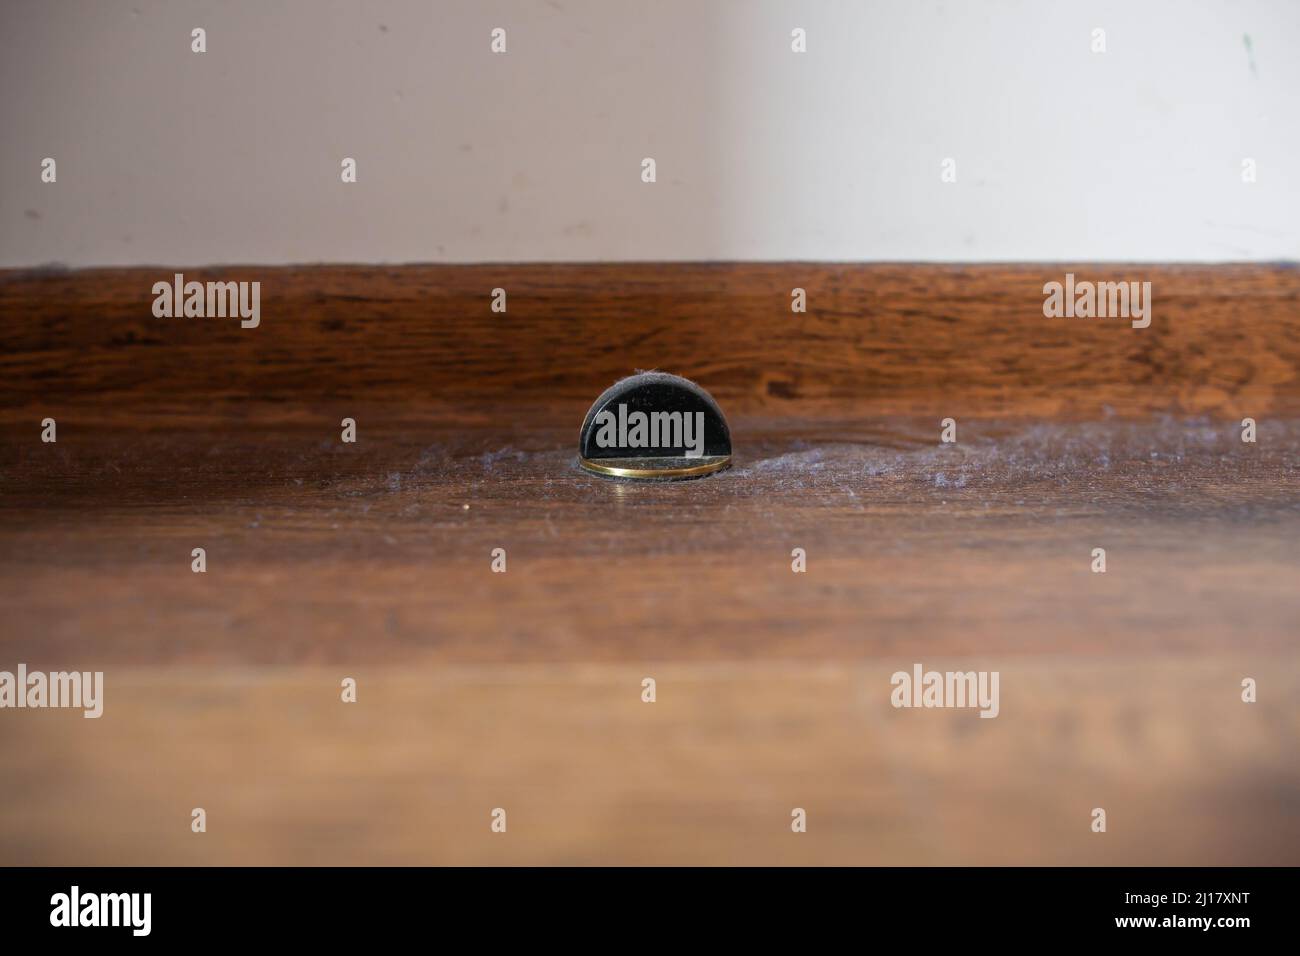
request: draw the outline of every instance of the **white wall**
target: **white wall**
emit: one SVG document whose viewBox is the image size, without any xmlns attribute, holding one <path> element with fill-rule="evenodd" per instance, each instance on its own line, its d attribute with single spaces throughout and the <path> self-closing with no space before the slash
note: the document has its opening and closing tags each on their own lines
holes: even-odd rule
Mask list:
<svg viewBox="0 0 1300 956">
<path fill-rule="evenodd" d="M 5 0 L 0 5 L 0 266 L 154 264 L 651 259 L 1022 260 L 1214 260 L 1300 258 L 1300 0 L 766 2 L 575 0 L 520 2 L 241 0 L 225 3 L 148 0 Z M 488 51 L 493 26 L 509 30 L 506 56 Z M 358 159 L 359 183 L 340 183 L 340 159 Z M 789 34 L 798 25 L 808 32 L 808 53 L 791 53 Z M 190 29 L 207 29 L 208 53 L 190 53 Z M 658 160 L 658 183 L 639 181 L 644 156 Z M 1258 161 L 1258 183 L 1241 183 L 1242 157 Z M 58 183 L 39 181 L 45 156 L 57 159 Z M 958 182 L 940 182 L 942 158 L 956 158 Z M 1107 53 L 1089 52 L 1093 27 L 1106 29 Z"/>
</svg>

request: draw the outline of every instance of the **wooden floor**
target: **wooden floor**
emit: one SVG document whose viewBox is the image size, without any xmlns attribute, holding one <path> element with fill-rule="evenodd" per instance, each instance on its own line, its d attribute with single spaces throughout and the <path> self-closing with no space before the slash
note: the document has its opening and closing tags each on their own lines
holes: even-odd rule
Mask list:
<svg viewBox="0 0 1300 956">
<path fill-rule="evenodd" d="M 513 318 L 510 345 L 488 368 L 491 351 L 468 345 L 470 369 L 432 356 L 428 340 L 448 336 L 444 313 L 416 345 L 433 370 L 422 381 L 409 353 L 393 357 L 392 379 L 369 387 L 380 359 L 358 342 L 335 348 L 264 311 L 267 341 L 315 341 L 250 368 L 254 338 L 201 326 L 125 337 L 122 327 L 154 328 L 146 298 L 126 296 L 129 274 L 11 275 L 4 281 L 6 363 L 0 484 L 0 668 L 106 671 L 105 717 L 85 721 L 77 711 L 0 711 L 0 863 L 1300 863 L 1300 389 L 1292 324 L 1300 279 L 1286 269 L 1231 273 L 1181 330 L 1086 329 L 1091 364 L 1065 364 L 1029 324 L 1021 347 L 983 366 L 957 359 L 928 404 L 902 370 L 947 314 L 985 336 L 995 315 L 1014 315 L 1020 291 L 1052 274 L 1046 267 L 1008 284 L 1001 266 L 951 292 L 951 275 L 814 267 L 845 314 L 821 318 L 820 357 L 761 344 L 764 321 L 748 297 L 735 302 L 760 328 L 729 352 L 719 349 L 717 393 L 731 415 L 736 464 L 730 472 L 689 483 L 638 485 L 591 477 L 573 467 L 588 379 L 615 376 L 545 360 L 557 324 L 585 325 L 553 302 L 548 315 Z M 973 711 L 890 707 L 890 674 L 925 667 L 1001 672 L 1000 716 L 981 720 Z M 866 306 L 856 327 L 845 302 L 876 302 L 879 289 L 936 286 L 916 295 L 893 354 L 876 347 Z M 405 290 L 428 279 L 416 268 L 347 301 L 360 317 L 395 311 L 409 330 L 422 321 Z M 716 267 L 719 287 L 778 289 L 775 267 Z M 559 270 L 562 287 L 611 302 L 634 299 L 648 278 L 599 294 L 595 278 Z M 853 389 L 854 367 L 907 383 L 899 400 Z M 606 330 L 619 348 L 647 333 L 649 319 Z M 340 310 L 344 288 L 326 274 L 321 311 Z M 708 267 L 687 267 L 686 298 L 709 282 Z M 1240 441 L 1242 409 L 1258 417 L 1259 442 Z M 357 418 L 359 442 L 339 442 L 340 413 Z M 940 444 L 939 417 L 959 419 L 956 445 Z M 693 372 L 708 387 L 707 361 L 690 370 L 650 357 L 639 364 Z M 58 417 L 57 444 L 42 444 L 39 420 Z M 190 833 L 190 809 L 208 811 L 208 832 Z M 1258 680 L 1259 702 L 1241 702 L 1241 679 Z M 338 699 L 344 677 L 358 680 L 358 703 Z M 808 811 L 808 833 L 791 832 L 791 809 Z M 791 573 L 791 549 L 807 551 L 807 573 Z M 207 572 L 191 573 L 191 548 L 204 547 Z M 491 812 L 506 808 L 509 831 L 492 833 Z M 1106 548 L 1107 573 L 1092 573 L 1092 549 Z M 1109 815 L 1106 834 L 1091 833 L 1091 810 Z M 507 551 L 508 572 L 491 572 L 491 551 Z M 1239 334 L 1238 317 L 1255 315 L 1257 336 Z M 642 679 L 653 677 L 654 704 L 641 702 Z M 1145 361 L 1144 389 L 1124 373 Z"/>
</svg>

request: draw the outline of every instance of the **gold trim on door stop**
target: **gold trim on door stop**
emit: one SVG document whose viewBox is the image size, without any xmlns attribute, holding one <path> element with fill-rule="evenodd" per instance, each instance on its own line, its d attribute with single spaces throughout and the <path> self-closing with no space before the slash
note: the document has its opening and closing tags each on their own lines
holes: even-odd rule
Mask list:
<svg viewBox="0 0 1300 956">
<path fill-rule="evenodd" d="M 588 471 L 607 476 L 640 479 L 660 479 L 698 477 L 716 472 L 728 467 L 731 461 L 731 456 L 713 456 L 698 464 L 686 465 L 670 465 L 662 467 L 639 467 L 627 464 L 637 459 L 597 459 L 579 458 L 580 465 Z M 687 461 L 691 459 L 676 459 Z"/>
</svg>

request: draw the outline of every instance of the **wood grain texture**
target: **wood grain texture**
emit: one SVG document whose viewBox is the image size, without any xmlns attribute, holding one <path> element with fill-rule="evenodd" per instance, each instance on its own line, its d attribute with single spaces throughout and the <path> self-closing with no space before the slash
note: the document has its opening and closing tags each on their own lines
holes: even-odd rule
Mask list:
<svg viewBox="0 0 1300 956">
<path fill-rule="evenodd" d="M 1106 277 L 1150 277 L 1157 297 L 1153 327 L 1041 317 L 1041 286 L 1065 267 L 775 266 L 523 266 L 204 270 L 194 275 L 264 280 L 262 328 L 242 332 L 232 320 L 153 320 L 148 290 L 160 270 L 9 274 L 1 281 L 0 668 L 105 670 L 105 714 L 97 721 L 66 711 L 0 711 L 0 863 L 1039 863 L 1300 864 L 1300 650 L 1300 521 L 1295 271 L 1281 267 L 1108 267 Z M 730 412 L 736 467 L 701 481 L 643 486 L 600 479 L 575 468 L 577 428 L 590 400 L 615 377 L 651 365 L 695 376 Z M 889 675 L 910 665 L 1002 673 L 1001 716 L 890 708 Z M 790 286 L 809 290 L 809 315 L 788 313 Z M 958 418 L 958 444 L 939 444 L 939 417 Z M 490 314 L 488 292 L 508 287 L 510 312 Z M 490 834 L 489 811 L 509 810 L 509 835 Z M 209 833 L 189 833 L 193 806 L 209 810 Z M 358 704 L 338 701 L 343 676 L 359 680 Z M 39 441 L 43 416 L 58 416 L 59 442 Z M 341 416 L 357 418 L 358 443 L 339 442 Z M 1107 835 L 1088 830 L 1094 806 L 1111 814 Z M 809 811 L 808 834 L 788 830 L 794 806 Z M 1258 419 L 1258 442 L 1242 443 L 1238 419 Z M 1259 680 L 1259 703 L 1240 701 L 1244 676 Z M 1090 572 L 1092 548 L 1107 548 L 1107 574 Z M 190 550 L 207 548 L 207 573 L 190 572 Z M 509 572 L 491 573 L 494 547 L 508 550 Z M 639 700 L 644 676 L 659 681 L 656 703 Z M 807 550 L 808 573 L 791 573 L 793 547 Z"/>
<path fill-rule="evenodd" d="M 153 282 L 170 279 L 172 268 L 4 273 L 0 280 L 0 408 L 9 413 L 91 406 L 96 413 L 189 419 L 240 414 L 255 406 L 393 404 L 442 415 L 492 420 L 495 413 L 577 416 L 607 384 L 639 368 L 661 368 L 701 381 L 731 414 L 823 416 L 955 413 L 971 416 L 1092 417 L 1160 412 L 1238 417 L 1300 413 L 1300 271 L 1285 265 L 1163 266 L 1142 265 L 976 266 L 776 263 L 237 268 L 187 270 L 187 280 L 262 282 L 262 325 L 245 331 L 232 319 L 156 319 L 151 312 Z M 1068 270 L 1082 279 L 1152 281 L 1152 327 L 1135 330 L 1123 319 L 1046 319 L 1042 313 L 1044 282 L 1061 280 Z M 508 290 L 508 313 L 493 314 L 488 306 L 494 287 Z M 807 291 L 808 313 L 790 313 L 791 288 Z"/>
<path fill-rule="evenodd" d="M 570 430 L 388 424 L 378 414 L 361 417 L 359 444 L 340 446 L 334 423 L 152 432 L 71 428 L 57 445 L 8 444 L 0 519 L 0 660 L 42 668 L 103 668 L 107 683 L 104 718 L 36 711 L 0 713 L 0 761 L 17 784 L 0 788 L 0 861 L 8 863 L 939 863 L 1295 864 L 1300 777 L 1300 661 L 1294 642 L 1300 611 L 1300 509 L 1293 487 L 1300 423 L 1268 421 L 1259 445 L 1242 445 L 1233 427 L 1198 421 L 964 424 L 959 446 L 937 446 L 933 421 L 778 424 L 738 419 L 736 468 L 698 482 L 650 486 L 615 483 L 576 471 Z M 889 673 L 918 661 L 931 668 L 1001 672 L 1001 716 L 889 708 Z M 508 836 L 490 834 L 488 814 L 500 805 L 511 814 Z M 209 811 L 209 833 L 188 832 L 190 807 Z M 358 704 L 339 703 L 341 677 L 359 680 Z M 1093 806 L 1108 808 L 1110 833 L 1088 831 Z M 507 574 L 490 572 L 490 550 L 502 545 L 510 555 Z M 1243 676 L 1260 680 L 1260 703 L 1239 701 Z M 208 573 L 190 573 L 190 548 L 207 547 Z M 809 834 L 789 833 L 794 806 L 809 811 Z M 1090 573 L 1090 549 L 1108 548 L 1108 573 Z M 808 550 L 808 573 L 790 573 L 791 547 Z M 656 703 L 639 700 L 644 676 L 659 681 Z"/>
<path fill-rule="evenodd" d="M 736 467 L 706 480 L 653 486 L 604 480 L 575 468 L 577 430 L 390 424 L 377 412 L 358 417 L 358 444 L 339 443 L 337 422 L 138 434 L 65 422 L 57 445 L 41 445 L 33 425 L 7 461 L 0 557 L 0 598 L 9 624 L 0 649 L 53 664 L 257 664 L 779 659 L 838 659 L 906 653 L 1126 653 L 1134 644 L 1179 653 L 1290 648 L 1300 614 L 1300 501 L 1294 490 L 1300 423 L 1265 420 L 1260 443 L 1242 444 L 1237 427 L 1199 422 L 963 423 L 957 445 L 941 445 L 933 419 L 794 424 L 735 419 Z M 192 575 L 189 554 L 196 545 L 208 549 L 209 571 Z M 1092 574 L 1090 551 L 1107 547 L 1112 571 Z M 490 553 L 498 546 L 509 552 L 509 572 L 490 573 Z M 805 548 L 812 571 L 791 574 L 792 548 Z"/>
<path fill-rule="evenodd" d="M 890 671 L 909 659 L 856 665 L 756 664 L 364 669 L 357 705 L 339 704 L 336 669 L 114 669 L 105 717 L 96 723 L 68 713 L 18 712 L 0 749 L 8 774 L 0 795 L 0 860 L 17 864 L 420 864 L 1259 865 L 1295 865 L 1299 840 L 1296 700 L 1300 687 L 1294 667 L 1269 672 L 1260 704 L 1242 705 L 1235 694 L 1241 660 L 1132 657 L 1124 663 L 1066 657 L 1005 664 L 1004 715 L 984 721 L 967 712 L 893 710 L 887 703 Z M 640 703 L 639 681 L 650 674 L 660 682 L 656 704 Z M 208 833 L 189 832 L 189 808 L 208 810 Z M 1107 834 L 1088 829 L 1095 805 L 1108 810 Z M 507 834 L 489 832 L 494 807 L 508 810 Z M 807 810 L 808 832 L 790 832 L 793 807 Z M 926 659 L 936 667 L 971 667 L 970 659 Z"/>
</svg>

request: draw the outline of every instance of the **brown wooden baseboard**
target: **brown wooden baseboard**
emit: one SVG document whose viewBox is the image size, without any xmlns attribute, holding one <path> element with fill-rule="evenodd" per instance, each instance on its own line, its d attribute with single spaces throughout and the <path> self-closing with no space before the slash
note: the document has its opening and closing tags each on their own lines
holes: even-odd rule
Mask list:
<svg viewBox="0 0 1300 956">
<path fill-rule="evenodd" d="M 237 319 L 154 318 L 152 286 L 177 272 L 170 267 L 0 273 L 0 408 L 7 417 L 72 409 L 99 417 L 198 419 L 279 409 L 381 403 L 410 414 L 488 421 L 506 413 L 569 421 L 612 381 L 639 368 L 661 368 L 699 380 L 733 414 L 816 417 L 902 414 L 1087 418 L 1165 413 L 1230 418 L 1300 413 L 1300 271 L 1289 265 L 1167 265 L 649 264 L 231 267 L 180 270 L 188 279 L 261 281 L 261 325 L 242 330 Z M 1071 271 L 1082 281 L 1151 281 L 1154 317 L 1149 328 L 1135 329 L 1124 319 L 1044 318 L 1043 285 Z M 807 313 L 791 313 L 791 289 L 806 290 Z M 492 289 L 506 289 L 508 312 L 491 312 Z"/>
</svg>

